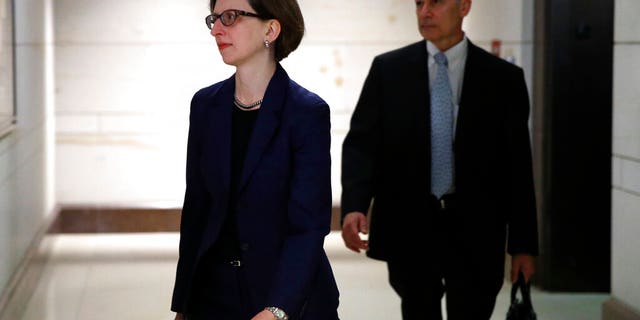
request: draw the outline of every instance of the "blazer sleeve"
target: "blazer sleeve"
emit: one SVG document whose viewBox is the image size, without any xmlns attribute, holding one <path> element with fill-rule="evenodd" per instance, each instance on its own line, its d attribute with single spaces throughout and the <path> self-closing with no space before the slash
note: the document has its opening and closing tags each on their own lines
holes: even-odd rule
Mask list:
<svg viewBox="0 0 640 320">
<path fill-rule="evenodd" d="M 507 120 L 505 124 L 507 131 L 507 153 L 510 158 L 507 162 L 509 171 L 508 176 L 510 180 L 506 189 L 510 193 L 508 199 L 510 199 L 509 208 L 508 251 L 511 255 L 523 253 L 538 255 L 538 247 L 537 215 L 532 164 L 531 142 L 528 123 L 530 108 L 528 93 L 522 69 L 518 68 L 516 72 L 511 73 L 512 77 L 505 79 L 505 92 L 511 92 L 514 96 L 509 100 L 514 102 L 507 110 Z"/>
<path fill-rule="evenodd" d="M 297 113 L 296 123 L 292 129 L 292 173 L 289 198 L 287 207 L 288 215 L 287 237 L 283 244 L 274 281 L 275 285 L 267 302 L 293 314 L 298 314 L 315 281 L 324 256 L 323 246 L 325 237 L 330 231 L 332 197 L 331 192 L 330 123 L 330 114 L 329 107 L 324 101 L 315 99 L 305 101 L 304 111 Z"/>
<path fill-rule="evenodd" d="M 381 131 L 381 123 L 380 119 L 381 113 L 381 66 L 380 58 L 376 57 L 373 61 L 364 83 L 362 91 L 351 118 L 349 130 L 343 142 L 342 151 L 341 184 L 342 184 L 341 205 L 342 219 L 348 213 L 357 211 L 367 214 L 375 190 L 374 179 L 376 168 L 376 154 L 378 150 Z"/>
</svg>

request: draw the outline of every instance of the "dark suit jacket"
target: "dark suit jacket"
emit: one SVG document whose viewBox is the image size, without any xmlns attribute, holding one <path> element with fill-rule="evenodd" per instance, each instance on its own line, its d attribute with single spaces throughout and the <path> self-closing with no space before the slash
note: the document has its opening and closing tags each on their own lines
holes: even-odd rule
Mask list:
<svg viewBox="0 0 640 320">
<path fill-rule="evenodd" d="M 429 204 L 430 194 L 430 139 L 428 55 L 424 40 L 380 55 L 373 61 L 351 120 L 350 129 L 343 143 L 341 212 L 345 214 L 354 211 L 366 213 L 372 200 L 368 257 L 384 260 L 399 258 L 428 250 L 428 245 L 437 245 L 438 238 L 429 242 L 428 227 L 434 214 Z M 523 71 L 518 67 L 492 55 L 469 42 L 454 143 L 455 161 L 455 186 L 462 208 L 456 224 L 462 229 L 469 252 L 479 255 L 490 270 L 499 270 L 501 276 L 504 269 L 504 253 L 508 227 L 508 250 L 510 254 L 523 253 L 537 254 L 536 206 L 533 185 L 530 143 L 528 126 L 529 102 Z"/>
<path fill-rule="evenodd" d="M 279 64 L 269 84 L 250 139 L 245 162 L 238 186 L 238 202 L 231 204 L 237 212 L 237 229 L 244 269 L 255 313 L 268 306 L 277 306 L 286 311 L 292 319 L 325 319 L 323 315 L 335 313 L 338 305 L 338 291 L 330 265 L 323 248 L 324 237 L 330 232 L 331 209 L 330 160 L 330 130 L 329 107 L 321 98 L 292 81 Z M 235 86 L 235 76 L 198 91 L 192 98 L 187 156 L 186 189 L 181 220 L 179 258 L 172 304 L 172 311 L 185 312 L 193 285 L 194 273 L 204 252 L 216 242 L 225 217 L 229 211 L 231 116 Z"/>
</svg>

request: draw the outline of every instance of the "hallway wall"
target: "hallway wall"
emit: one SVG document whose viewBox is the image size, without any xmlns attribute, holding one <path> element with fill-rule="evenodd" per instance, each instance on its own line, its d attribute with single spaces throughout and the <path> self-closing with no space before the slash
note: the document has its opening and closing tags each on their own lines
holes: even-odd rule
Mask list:
<svg viewBox="0 0 640 320">
<path fill-rule="evenodd" d="M 214 41 L 204 23 L 208 11 L 207 0 L 133 0 L 56 0 L 55 4 L 56 72 L 56 198 L 61 205 L 73 204 L 177 207 L 181 205 L 184 187 L 184 169 L 189 102 L 195 90 L 231 76 L 233 69 L 222 63 Z M 415 16 L 415 3 L 407 0 L 353 1 L 336 0 L 322 1 L 302 0 L 300 4 L 305 17 L 306 34 L 300 47 L 282 62 L 292 78 L 324 98 L 332 108 L 332 175 L 334 203 L 338 205 L 341 190 L 339 181 L 341 145 L 348 128 L 348 122 L 373 57 L 377 54 L 419 40 Z M 475 2 L 464 26 L 471 40 L 488 49 L 493 38 L 502 39 L 502 53 L 514 55 L 516 63 L 524 67 L 527 79 L 531 80 L 533 13 L 533 0 L 484 0 Z"/>
<path fill-rule="evenodd" d="M 21 265 L 28 251 L 38 243 L 31 243 L 43 232 L 54 209 L 53 186 L 53 82 L 53 50 L 51 0 L 20 0 L 15 2 L 16 49 L 17 93 L 17 117 L 16 128 L 8 135 L 0 139 L 0 310 L 7 297 L 11 279 L 22 271 Z"/>
<path fill-rule="evenodd" d="M 183 173 L 189 99 L 196 89 L 230 76 L 233 70 L 222 63 L 203 22 L 208 9 L 206 0 L 137 0 L 16 0 L 17 86 L 18 118 L 16 130 L 0 140 L 0 298 L 4 298 L 10 280 L 57 204 L 109 204 L 180 206 L 183 190 Z M 401 0 L 361 1 L 324 1 L 300 0 L 307 23 L 307 34 L 299 50 L 283 61 L 290 74 L 302 84 L 324 97 L 332 107 L 334 200 L 339 200 L 339 165 L 340 145 L 348 127 L 348 120 L 371 60 L 375 54 L 419 39 L 414 20 L 413 2 Z M 640 10 L 640 3 L 634 0 L 617 0 L 615 13 L 614 102 L 612 209 L 612 300 L 640 315 L 640 279 L 635 272 L 640 266 L 640 257 L 632 239 L 640 229 L 640 94 L 636 85 L 640 80 L 640 23 L 633 14 Z M 522 65 L 531 85 L 532 11 L 534 0 L 484 0 L 475 2 L 465 27 L 472 41 L 488 49 L 493 38 L 503 39 L 503 53 L 513 51 L 517 64 Z"/>
<path fill-rule="evenodd" d="M 637 272 L 640 267 L 640 256 L 635 239 L 640 229 L 640 93 L 637 86 L 640 81 L 640 23 L 636 13 L 640 11 L 640 3 L 636 0 L 616 0 L 615 5 L 615 23 L 613 113 L 612 196 L 612 301 L 624 304 L 636 313 L 636 317 L 640 319 L 640 278 Z"/>
</svg>

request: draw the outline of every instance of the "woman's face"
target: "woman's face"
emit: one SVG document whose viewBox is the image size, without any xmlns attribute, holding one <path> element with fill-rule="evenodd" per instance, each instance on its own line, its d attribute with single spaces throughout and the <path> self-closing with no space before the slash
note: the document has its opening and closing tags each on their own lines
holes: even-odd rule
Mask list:
<svg viewBox="0 0 640 320">
<path fill-rule="evenodd" d="M 237 15 L 235 21 L 229 26 L 223 25 L 221 19 L 217 19 L 214 23 L 211 29 L 211 33 L 215 38 L 220 53 L 224 62 L 229 65 L 238 66 L 250 61 L 257 56 L 262 55 L 268 55 L 268 51 L 263 44 L 268 30 L 268 24 L 260 18 L 242 15 Z M 226 10 L 240 10 L 255 14 L 255 10 L 252 9 L 247 0 L 218 0 L 215 5 L 213 14 L 219 15 Z"/>
</svg>

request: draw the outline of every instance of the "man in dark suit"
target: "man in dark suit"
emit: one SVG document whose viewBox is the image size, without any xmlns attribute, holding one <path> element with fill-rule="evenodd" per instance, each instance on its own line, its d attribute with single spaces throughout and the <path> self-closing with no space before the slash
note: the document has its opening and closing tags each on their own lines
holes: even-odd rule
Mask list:
<svg viewBox="0 0 640 320">
<path fill-rule="evenodd" d="M 534 257 L 538 252 L 536 210 L 528 124 L 529 99 L 522 69 L 488 53 L 471 42 L 462 29 L 462 20 L 470 11 L 472 0 L 429 0 L 415 2 L 419 28 L 424 40 L 378 56 L 373 61 L 351 120 L 350 129 L 343 144 L 342 163 L 342 235 L 346 246 L 354 251 L 366 250 L 368 257 L 387 262 L 390 284 L 400 298 L 403 320 L 442 319 L 441 300 L 446 293 L 447 319 L 490 319 L 504 277 L 505 247 L 511 258 L 511 280 L 521 272 L 528 281 L 534 272 Z M 365 216 L 372 205 L 370 221 Z M 368 241 L 360 236 L 368 233 Z"/>
</svg>

